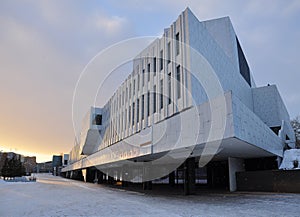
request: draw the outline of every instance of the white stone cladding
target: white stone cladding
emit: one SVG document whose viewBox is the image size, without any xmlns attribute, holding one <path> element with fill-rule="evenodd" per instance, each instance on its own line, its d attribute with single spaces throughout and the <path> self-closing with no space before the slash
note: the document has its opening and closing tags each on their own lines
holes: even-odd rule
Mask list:
<svg viewBox="0 0 300 217">
<path fill-rule="evenodd" d="M 228 91 L 232 91 L 234 95 L 238 97 L 249 109 L 253 110 L 252 93 L 251 88 L 239 72 L 237 62 L 238 57 L 236 52 L 229 52 L 232 50 L 236 49 L 235 34 L 232 33 L 231 24 L 228 18 L 222 18 L 214 21 L 224 23 L 225 27 L 230 34 L 225 35 L 223 36 L 222 32 L 219 32 L 220 37 L 216 40 L 221 41 L 223 45 L 226 42 L 232 45 L 226 50 L 230 50 L 225 52 L 222 48 L 219 41 L 218 43 L 205 26 L 209 26 L 211 23 L 202 24 L 192 13 L 189 9 L 185 11 L 188 17 L 189 41 L 190 46 L 192 47 L 205 57 L 213 68 L 225 92 Z M 202 103 L 208 100 L 203 92 L 205 92 L 194 79 L 192 82 L 192 90 L 193 96 L 197 103 Z M 197 60 L 194 59 L 194 55 L 191 55 L 190 61 L 191 63 L 191 69 L 192 73 L 197 73 L 201 68 L 198 64 Z M 231 57 L 227 56 L 230 54 Z"/>
<path fill-rule="evenodd" d="M 91 110 L 88 116 L 91 120 L 84 127 L 80 143 L 81 151 L 76 149 L 76 153 L 89 155 L 85 167 L 94 164 L 100 165 L 129 158 L 160 153 L 174 148 L 174 142 L 179 150 L 189 146 L 196 146 L 200 150 L 206 142 L 213 142 L 206 140 L 211 126 L 211 111 L 218 108 L 209 108 L 207 94 L 201 82 L 209 82 L 202 78 L 203 62 L 199 62 L 195 53 L 201 54 L 208 62 L 214 71 L 223 89 L 221 95 L 225 95 L 227 112 L 225 117 L 226 126 L 220 152 L 220 157 L 232 157 L 275 156 L 281 156 L 286 142 L 292 144 L 295 139 L 289 121 L 288 113 L 276 87 L 272 86 L 257 88 L 250 72 L 251 84 L 250 86 L 240 72 L 237 38 L 229 18 L 228 17 L 201 22 L 187 8 L 170 27 L 165 29 L 163 37 L 155 40 L 139 54 L 134 59 L 132 72 L 116 91 L 102 109 Z M 92 122 L 96 114 L 102 114 L 102 126 L 95 126 Z M 276 135 L 269 127 L 280 126 L 280 135 Z M 79 168 L 83 161 L 69 168 L 70 169 Z M 112 157 L 110 152 L 112 148 L 117 153 Z M 177 135 L 181 132 L 183 136 L 178 140 Z M 184 127 L 179 129 L 179 121 Z M 194 131 L 199 126 L 199 133 Z M 288 135 L 290 142 L 285 141 Z M 70 158 L 74 158 L 74 154 L 70 154 Z M 197 113 L 192 112 L 198 107 Z M 200 82 L 195 78 L 200 76 Z M 165 126 L 169 126 L 165 132 Z M 199 136 L 196 140 L 193 136 Z M 108 152 L 107 147 L 111 148 Z"/>
</svg>

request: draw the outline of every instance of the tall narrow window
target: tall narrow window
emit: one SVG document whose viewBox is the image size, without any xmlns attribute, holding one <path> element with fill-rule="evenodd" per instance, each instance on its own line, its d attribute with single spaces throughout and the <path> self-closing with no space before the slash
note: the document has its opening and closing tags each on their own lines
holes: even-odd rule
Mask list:
<svg viewBox="0 0 300 217">
<path fill-rule="evenodd" d="M 150 80 L 150 64 L 149 62 L 147 66 L 148 76 L 148 83 Z"/>
<path fill-rule="evenodd" d="M 142 72 L 142 86 L 144 86 L 144 79 L 145 75 L 144 77 L 145 73 L 145 69 L 143 69 Z"/>
<path fill-rule="evenodd" d="M 156 91 L 156 85 L 154 85 L 153 92 L 153 113 L 156 113 L 156 100 L 157 92 L 156 94 L 157 89 Z"/>
<path fill-rule="evenodd" d="M 164 69 L 163 68 L 163 50 L 161 50 L 160 53 L 160 70 Z"/>
<path fill-rule="evenodd" d="M 163 107 L 163 79 L 161 79 L 160 82 L 160 109 L 164 108 Z"/>
<path fill-rule="evenodd" d="M 157 62 L 156 57 L 154 57 L 153 62 L 153 68 L 154 76 L 156 76 L 156 60 Z"/>
<path fill-rule="evenodd" d="M 176 71 L 177 86 L 177 98 L 180 98 L 181 96 L 181 86 L 180 88 L 181 84 L 181 75 L 180 70 L 180 66 L 181 65 L 177 66 Z"/>
<path fill-rule="evenodd" d="M 179 41 L 180 43 L 179 35 L 179 31 L 176 35 L 176 55 L 178 55 L 180 51 L 180 44 Z"/>
<path fill-rule="evenodd" d="M 128 113 L 128 117 L 129 115 L 128 120 L 128 122 L 130 126 L 131 116 L 131 106 L 129 106 Z"/>
<path fill-rule="evenodd" d="M 170 63 L 171 61 L 171 46 L 170 42 L 168 42 L 167 49 L 167 62 Z"/>
<path fill-rule="evenodd" d="M 171 104 L 171 71 L 168 75 L 168 104 Z"/>
<path fill-rule="evenodd" d="M 129 99 L 131 99 L 131 92 L 132 86 L 130 82 L 129 89 Z"/>
<path fill-rule="evenodd" d="M 132 125 L 133 127 L 134 123 L 135 115 L 134 117 L 135 111 L 135 103 L 133 103 L 132 108 Z"/>
<path fill-rule="evenodd" d="M 144 120 L 144 95 L 142 95 L 142 102 L 141 115 L 142 120 Z"/>
<path fill-rule="evenodd" d="M 150 116 L 150 93 L 148 90 L 147 97 L 147 116 Z"/>
<path fill-rule="evenodd" d="M 139 92 L 140 89 L 140 74 L 138 74 L 137 88 Z"/>
<path fill-rule="evenodd" d="M 133 95 L 135 95 L 135 80 L 133 80 Z"/>
<path fill-rule="evenodd" d="M 121 124 L 120 129 L 120 135 L 123 131 L 123 126 L 124 116 L 124 112 L 122 112 L 121 116 L 121 120 L 120 121 L 121 123 L 120 126 Z"/>
<path fill-rule="evenodd" d="M 124 130 L 128 129 L 127 128 L 127 109 L 125 109 L 124 123 Z"/>
<path fill-rule="evenodd" d="M 139 99 L 137 99 L 137 116 L 136 114 L 137 120 L 137 124 L 139 121 Z"/>
</svg>

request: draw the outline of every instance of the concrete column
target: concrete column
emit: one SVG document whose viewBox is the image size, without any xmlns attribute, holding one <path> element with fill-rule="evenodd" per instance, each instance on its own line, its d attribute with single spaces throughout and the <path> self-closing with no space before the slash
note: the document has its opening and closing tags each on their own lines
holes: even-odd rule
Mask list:
<svg viewBox="0 0 300 217">
<path fill-rule="evenodd" d="M 142 181 L 143 185 L 143 190 L 152 190 L 152 181 L 144 181 L 147 180 L 149 177 L 149 173 L 151 172 L 149 167 L 145 164 L 143 168 L 143 183 Z"/>
<path fill-rule="evenodd" d="M 107 185 L 108 181 L 108 172 L 106 170 L 106 173 L 104 175 L 104 183 L 106 183 Z"/>
<path fill-rule="evenodd" d="M 116 181 L 116 182 L 120 182 L 121 180 L 122 174 L 122 170 L 118 168 L 117 168 L 114 173 L 114 175 L 116 178 L 115 177 Z"/>
<path fill-rule="evenodd" d="M 236 177 L 236 172 L 238 172 L 245 171 L 244 164 L 244 159 L 236 158 L 229 157 L 228 159 L 229 175 L 229 188 L 231 192 L 233 192 L 237 190 Z"/>
<path fill-rule="evenodd" d="M 187 195 L 195 193 L 195 158 L 187 158 L 184 164 L 184 194 Z"/>
<path fill-rule="evenodd" d="M 84 183 L 85 182 L 87 182 L 87 169 L 82 169 L 81 171 L 82 173 Z"/>
</svg>

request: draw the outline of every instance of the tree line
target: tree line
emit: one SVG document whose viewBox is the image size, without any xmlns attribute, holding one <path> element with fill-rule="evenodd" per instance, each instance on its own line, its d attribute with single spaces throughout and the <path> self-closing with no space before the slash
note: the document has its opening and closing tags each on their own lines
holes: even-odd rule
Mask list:
<svg viewBox="0 0 300 217">
<path fill-rule="evenodd" d="M 25 168 L 19 159 L 15 159 L 15 158 L 10 159 L 6 158 L 3 166 L 1 170 L 1 175 L 4 179 L 5 180 L 8 178 L 20 177 L 24 175 L 25 175 Z"/>
<path fill-rule="evenodd" d="M 294 130 L 296 139 L 296 148 L 300 148 L 300 116 L 297 116 L 297 117 L 292 120 L 291 119 L 291 124 Z"/>
</svg>

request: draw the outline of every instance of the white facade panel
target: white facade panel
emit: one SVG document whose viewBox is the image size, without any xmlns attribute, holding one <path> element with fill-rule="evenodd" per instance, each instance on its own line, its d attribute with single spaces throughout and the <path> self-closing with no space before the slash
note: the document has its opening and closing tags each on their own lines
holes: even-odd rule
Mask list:
<svg viewBox="0 0 300 217">
<path fill-rule="evenodd" d="M 259 153 L 281 156 L 288 136 L 290 140 L 294 139 L 292 130 L 290 126 L 288 114 L 276 87 L 256 88 L 251 74 L 251 85 L 249 85 L 240 71 L 237 41 L 236 35 L 229 18 L 223 18 L 210 21 L 200 22 L 187 8 L 170 27 L 165 29 L 163 37 L 156 40 L 135 57 L 133 64 L 133 71 L 118 89 L 103 108 L 90 112 L 88 124 L 84 124 L 80 146 L 89 157 L 68 168 L 70 169 L 110 163 L 132 158 L 145 157 L 162 153 L 175 149 L 178 153 L 190 147 L 197 147 L 198 151 L 211 142 L 226 140 L 231 142 L 234 137 L 236 151 L 229 149 L 225 153 L 229 156 L 231 151 L 237 155 L 243 151 L 238 148 L 239 140 L 242 147 L 251 146 L 250 150 L 265 150 Z M 224 131 L 223 137 L 215 139 L 210 136 L 213 121 L 212 114 L 220 121 L 217 126 L 214 133 Z M 219 84 L 222 88 L 220 93 L 215 90 L 213 80 L 209 75 L 211 68 Z M 95 114 L 102 114 L 102 126 L 94 126 L 93 121 Z M 277 135 L 269 128 L 273 126 L 281 126 L 280 135 Z M 218 100 L 225 97 L 226 111 L 223 116 L 222 106 Z M 73 155 L 79 152 L 74 150 L 70 160 L 79 158 Z M 101 138 L 96 138 L 98 131 Z M 199 59 L 199 55 L 205 58 Z"/>
</svg>

